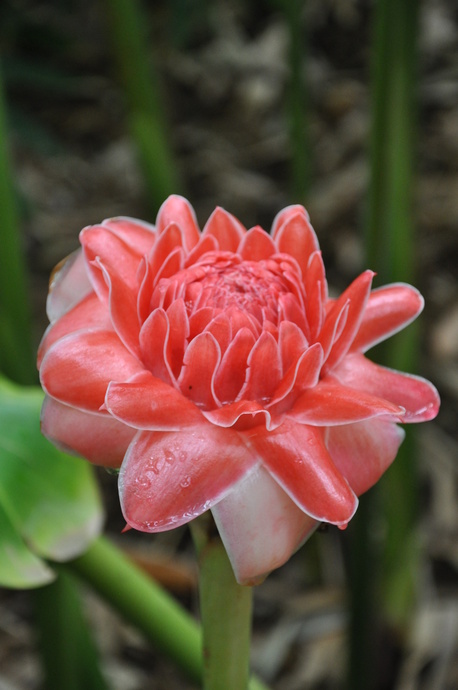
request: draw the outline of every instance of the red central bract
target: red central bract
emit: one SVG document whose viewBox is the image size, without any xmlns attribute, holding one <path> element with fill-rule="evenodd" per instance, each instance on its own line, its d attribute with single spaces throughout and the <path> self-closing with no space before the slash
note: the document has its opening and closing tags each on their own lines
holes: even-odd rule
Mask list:
<svg viewBox="0 0 458 690">
<path fill-rule="evenodd" d="M 344 526 L 356 512 L 357 496 L 374 484 L 394 458 L 404 433 L 397 423 L 426 421 L 436 416 L 440 401 L 434 387 L 423 379 L 379 367 L 366 358 L 363 352 L 408 324 L 420 313 L 424 302 L 416 289 L 400 283 L 371 291 L 372 271 L 363 272 L 338 299 L 330 300 L 318 241 L 302 206 L 290 206 L 277 216 L 270 236 L 258 227 L 247 231 L 233 216 L 218 208 L 200 233 L 191 207 L 185 199 L 173 195 L 162 205 L 155 226 L 124 218 L 112 219 L 81 231 L 82 249 L 60 267 L 53 278 L 47 307 L 51 323 L 38 352 L 41 381 L 47 394 L 42 417 L 43 432 L 57 444 L 100 464 L 121 468 L 119 480 L 121 503 L 127 524 L 142 531 L 159 531 L 178 526 L 211 509 L 239 582 L 254 582 L 285 561 L 321 520 Z"/>
</svg>

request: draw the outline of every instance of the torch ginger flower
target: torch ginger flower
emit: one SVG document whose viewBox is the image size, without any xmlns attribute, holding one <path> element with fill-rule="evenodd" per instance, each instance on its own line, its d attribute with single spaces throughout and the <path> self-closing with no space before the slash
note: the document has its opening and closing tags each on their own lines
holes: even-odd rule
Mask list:
<svg viewBox="0 0 458 690">
<path fill-rule="evenodd" d="M 122 510 L 128 525 L 140 531 L 159 532 L 181 525 L 211 509 L 239 583 L 254 583 L 285 562 L 321 521 L 345 527 L 357 508 L 357 496 L 369 489 L 393 461 L 405 433 L 397 423 L 423 422 L 436 416 L 439 406 L 438 392 L 427 380 L 380 367 L 365 357 L 365 351 L 410 323 L 422 311 L 423 299 L 415 288 L 398 283 L 371 291 L 373 272 L 365 271 L 336 299 L 330 299 L 318 242 L 304 207 L 291 205 L 276 216 L 270 236 L 258 226 L 247 231 L 235 217 L 217 207 L 200 233 L 192 207 L 183 197 L 171 196 L 160 209 L 155 226 L 127 218 L 114 218 L 84 229 L 80 236 L 82 248 L 55 271 L 48 300 L 49 325 L 39 349 L 41 383 L 47 394 L 42 413 L 42 432 L 58 445 L 95 463 L 120 469 L 119 488 Z"/>
</svg>

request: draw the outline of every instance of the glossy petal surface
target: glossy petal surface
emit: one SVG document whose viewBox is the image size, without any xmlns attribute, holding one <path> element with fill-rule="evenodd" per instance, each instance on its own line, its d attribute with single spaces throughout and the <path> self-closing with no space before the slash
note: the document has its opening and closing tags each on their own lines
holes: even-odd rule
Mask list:
<svg viewBox="0 0 458 690">
<path fill-rule="evenodd" d="M 233 484 L 241 479 L 259 462 L 255 454 L 249 451 L 237 433 L 229 430 L 221 430 L 205 421 L 185 432 L 140 432 L 129 448 L 120 472 L 120 496 L 124 517 L 130 526 L 143 531 L 164 531 L 188 522 L 210 508 L 230 490 Z"/>
<path fill-rule="evenodd" d="M 48 395 L 43 410 L 43 431 L 57 445 L 97 463 L 120 468 L 120 501 L 129 526 L 149 532 L 168 530 L 212 509 L 239 581 L 255 583 L 286 560 L 321 520 L 344 526 L 356 510 L 357 496 L 375 483 L 394 458 L 404 435 L 398 424 L 431 420 L 440 408 L 435 387 L 424 379 L 379 367 L 363 355 L 370 348 L 409 324 L 421 311 L 424 299 L 411 285 L 395 284 L 372 290 L 373 271 L 364 271 L 338 297 L 329 298 L 325 267 L 318 240 L 305 208 L 295 204 L 279 212 L 268 235 L 260 226 L 248 229 L 228 211 L 217 207 L 201 230 L 190 202 L 174 194 L 161 205 L 155 225 L 129 218 L 112 218 L 84 229 L 79 237 L 83 248 L 57 269 L 52 281 L 48 309 L 52 324 L 43 336 L 38 359 L 42 384 Z"/>
<path fill-rule="evenodd" d="M 251 472 L 235 486 L 232 491 L 212 508 L 213 515 L 238 581 L 243 584 L 256 584 L 264 579 L 267 574 L 287 561 L 291 555 L 316 528 L 319 524 L 295 504 L 262 466 Z"/>
</svg>

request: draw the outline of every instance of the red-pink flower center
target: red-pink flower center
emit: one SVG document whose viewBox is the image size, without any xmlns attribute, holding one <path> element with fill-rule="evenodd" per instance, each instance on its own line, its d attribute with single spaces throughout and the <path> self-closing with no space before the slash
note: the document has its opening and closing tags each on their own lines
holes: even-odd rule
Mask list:
<svg viewBox="0 0 458 690">
<path fill-rule="evenodd" d="M 237 255 L 210 262 L 201 262 L 182 272 L 180 278 L 182 282 L 183 296 L 189 316 L 198 308 L 209 307 L 219 310 L 229 310 L 236 308 L 255 317 L 262 323 L 266 319 L 276 322 L 278 318 L 278 303 L 280 295 L 291 292 L 291 287 L 285 279 L 276 261 L 242 261 Z"/>
</svg>

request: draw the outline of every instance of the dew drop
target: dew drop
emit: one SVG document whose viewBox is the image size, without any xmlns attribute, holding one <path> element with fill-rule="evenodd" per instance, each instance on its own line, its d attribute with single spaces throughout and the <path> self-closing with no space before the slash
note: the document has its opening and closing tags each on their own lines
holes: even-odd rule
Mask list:
<svg viewBox="0 0 458 690">
<path fill-rule="evenodd" d="M 186 488 L 190 486 L 191 482 L 191 477 L 187 476 L 185 478 L 184 477 L 180 483 L 180 485 L 182 488 Z"/>
</svg>

